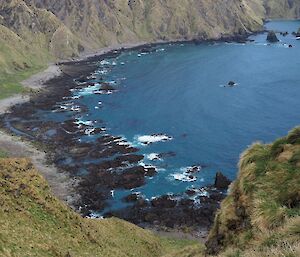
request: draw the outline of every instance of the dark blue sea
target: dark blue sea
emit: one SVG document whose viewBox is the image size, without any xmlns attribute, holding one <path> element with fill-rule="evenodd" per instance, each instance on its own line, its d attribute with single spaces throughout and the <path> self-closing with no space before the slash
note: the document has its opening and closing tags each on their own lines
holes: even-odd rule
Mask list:
<svg viewBox="0 0 300 257">
<path fill-rule="evenodd" d="M 236 177 L 238 171 L 237 167 L 240 155 L 248 146 L 257 141 L 268 143 L 279 137 L 286 135 L 288 131 L 300 123 L 300 42 L 290 33 L 300 28 L 300 21 L 273 21 L 265 24 L 267 29 L 290 32 L 286 37 L 277 34 L 280 42 L 273 44 L 266 43 L 266 33 L 249 37 L 254 41 L 243 44 L 235 43 L 205 43 L 197 45 L 189 43 L 158 45 L 151 53 L 134 51 L 125 52 L 116 58 L 103 60 L 91 81 L 96 82 L 101 76 L 117 90 L 111 94 L 94 94 L 97 85 L 93 88 L 87 88 L 73 93 L 75 97 L 79 95 L 83 97 L 74 101 L 88 106 L 88 112 L 77 118 L 84 122 L 99 120 L 103 121 L 108 133 L 115 136 L 121 136 L 131 144 L 140 148 L 140 153 L 146 156 L 141 164 L 155 166 L 158 172 L 153 178 L 149 178 L 146 185 L 131 191 L 140 192 L 149 198 L 163 194 L 182 192 L 191 187 L 204 186 L 213 183 L 216 172 L 221 171 L 232 180 Z M 121 207 L 119 199 L 126 195 L 129 191 L 115 191 L 111 209 Z M 187 175 L 188 166 L 201 166 L 201 170 L 192 178 Z M 81 141 L 94 140 L 93 136 L 85 135 Z M 237 84 L 233 87 L 227 87 L 228 81 L 233 81 Z M 153 143 L 144 144 L 146 140 Z M 290 43 L 293 47 L 289 48 Z"/>
</svg>

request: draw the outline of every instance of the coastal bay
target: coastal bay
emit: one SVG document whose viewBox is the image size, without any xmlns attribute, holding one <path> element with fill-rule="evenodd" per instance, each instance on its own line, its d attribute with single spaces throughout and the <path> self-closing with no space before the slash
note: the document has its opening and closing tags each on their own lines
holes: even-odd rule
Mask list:
<svg viewBox="0 0 300 257">
<path fill-rule="evenodd" d="M 267 130 L 262 134 L 251 126 L 251 117 L 256 119 L 260 109 L 267 106 L 263 99 L 272 92 L 267 86 L 269 82 L 262 80 L 263 85 L 253 81 L 253 87 L 244 81 L 251 81 L 245 72 L 239 73 L 248 65 L 253 64 L 255 78 L 274 71 L 255 66 L 255 56 L 268 62 L 271 54 L 293 58 L 297 50 L 297 42 L 291 34 L 287 37 L 282 37 L 278 44 L 271 45 L 265 42 L 265 34 L 249 37 L 255 42 L 237 43 L 213 42 L 199 44 L 183 43 L 144 46 L 123 51 L 113 50 L 103 55 L 91 57 L 82 61 L 73 61 L 60 63 L 62 75 L 47 82 L 47 91 L 32 97 L 30 102 L 14 107 L 11 114 L 6 115 L 3 120 L 3 127 L 30 140 L 37 141 L 45 147 L 50 162 L 54 162 L 59 169 L 68 173 L 74 179 L 79 180 L 76 189 L 82 198 L 75 205 L 85 215 L 95 217 L 112 215 L 127 219 L 142 226 L 153 225 L 171 227 L 196 225 L 207 231 L 213 220 L 214 213 L 225 195 L 225 190 L 215 191 L 213 184 L 216 172 L 220 170 L 231 179 L 235 178 L 237 161 L 241 150 L 255 140 L 271 141 L 293 126 L 299 118 L 292 116 L 287 116 L 280 104 L 283 120 L 275 130 Z M 300 23 L 299 22 L 268 22 L 268 28 L 293 31 Z M 190 99 L 193 93 L 196 97 L 193 101 L 184 102 L 185 111 L 189 110 L 190 116 L 183 116 L 179 113 L 183 106 L 178 101 L 185 95 Z M 215 81 L 207 81 L 208 74 L 215 73 L 218 66 L 224 68 L 229 62 L 228 69 L 214 77 Z M 234 54 L 243 53 L 252 58 L 246 63 L 239 63 Z M 200 129 L 197 133 L 186 130 L 181 124 L 192 122 L 192 128 Z M 268 127 L 272 118 L 272 112 L 263 112 L 260 120 L 267 116 Z M 159 95 L 163 97 L 154 103 L 161 113 L 152 112 L 154 107 L 152 99 Z M 191 72 L 197 76 L 191 78 L 195 84 L 189 84 L 188 77 L 184 72 Z M 172 217 L 170 209 L 178 206 L 179 216 Z M 233 79 L 238 85 L 232 88 L 226 87 L 228 81 Z M 217 135 L 215 139 L 224 144 L 217 147 L 220 151 L 216 151 L 216 144 L 208 139 L 213 139 Z M 250 94 L 253 96 L 246 106 L 242 99 Z M 205 98 L 221 106 L 206 106 Z M 239 120 L 247 112 L 250 120 Z M 243 129 L 244 125 L 253 129 L 251 133 Z M 157 223 L 158 216 L 164 213 L 161 223 Z M 155 81 L 150 81 L 154 74 L 160 74 Z M 175 67 L 171 77 L 169 67 Z M 228 54 L 224 59 L 222 55 L 225 49 Z M 222 64 L 218 63 L 221 57 L 226 61 Z M 292 90 L 297 81 L 290 83 Z M 188 211 L 191 205 L 196 206 L 192 211 Z M 211 111 L 213 120 L 207 119 Z M 197 208 L 202 205 L 206 202 L 206 208 Z M 224 130 L 235 135 L 223 134 Z M 291 43 L 295 46 L 291 49 L 287 46 Z M 270 69 L 278 68 L 275 63 Z M 204 68 L 215 67 L 209 71 Z M 173 108 L 166 108 L 174 103 Z M 197 220 L 189 219 L 198 216 Z M 178 55 L 183 61 L 177 60 Z M 248 112 L 253 107 L 253 113 Z M 142 73 L 143 80 L 139 81 Z M 127 118 L 126 113 L 132 114 Z M 216 96 L 225 101 L 220 101 Z M 234 139 L 240 134 L 239 139 Z"/>
</svg>

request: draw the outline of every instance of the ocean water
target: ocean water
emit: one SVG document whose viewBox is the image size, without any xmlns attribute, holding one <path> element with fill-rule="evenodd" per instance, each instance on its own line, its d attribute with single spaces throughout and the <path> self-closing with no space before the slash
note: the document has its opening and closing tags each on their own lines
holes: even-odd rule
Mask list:
<svg viewBox="0 0 300 257">
<path fill-rule="evenodd" d="M 279 137 L 286 135 L 288 131 L 300 123 L 300 41 L 290 34 L 285 37 L 278 35 L 280 42 L 275 44 L 266 44 L 266 33 L 250 37 L 255 41 L 244 44 L 232 43 L 220 43 L 195 45 L 190 43 L 182 44 L 156 46 L 154 52 L 142 53 L 135 51 L 124 52 L 119 57 L 100 63 L 94 81 L 101 77 L 110 82 L 117 92 L 105 95 L 93 94 L 94 88 L 73 93 L 84 96 L 76 102 L 86 105 L 89 111 L 81 116 L 81 120 L 102 120 L 109 134 L 121 136 L 141 149 L 140 153 L 145 155 L 144 164 L 157 166 L 158 174 L 147 181 L 146 185 L 133 191 L 140 192 L 149 198 L 168 193 L 180 193 L 191 187 L 200 187 L 213 183 L 216 171 L 221 171 L 231 179 L 235 178 L 238 170 L 237 166 L 240 155 L 246 147 L 257 141 L 268 143 Z M 266 24 L 266 28 L 281 31 L 297 31 L 300 26 L 300 21 L 274 21 Z M 152 134 L 163 134 L 169 136 L 168 140 L 145 145 L 141 141 L 148 139 L 158 140 L 159 138 L 144 137 Z M 200 165 L 202 170 L 195 175 L 195 179 L 190 179 L 185 175 L 186 167 Z M 115 191 L 111 209 L 121 207 L 119 199 L 130 191 Z M 151 160 L 156 154 L 172 152 L 173 156 L 164 156 L 158 160 Z M 238 84 L 234 87 L 223 87 L 231 80 Z M 81 140 L 94 140 L 92 136 L 87 136 Z M 289 49 L 288 44 L 294 45 Z"/>
</svg>

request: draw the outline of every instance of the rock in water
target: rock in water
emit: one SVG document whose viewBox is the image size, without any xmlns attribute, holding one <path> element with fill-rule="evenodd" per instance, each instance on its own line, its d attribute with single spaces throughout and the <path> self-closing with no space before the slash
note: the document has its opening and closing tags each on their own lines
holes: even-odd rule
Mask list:
<svg viewBox="0 0 300 257">
<path fill-rule="evenodd" d="M 232 87 L 236 85 L 237 84 L 233 81 L 229 81 L 228 84 L 228 86 Z"/>
<path fill-rule="evenodd" d="M 273 43 L 278 42 L 279 41 L 274 31 L 269 31 L 268 35 L 267 36 L 267 41 Z"/>
<path fill-rule="evenodd" d="M 225 176 L 221 173 L 223 172 L 217 172 L 215 179 L 215 183 L 214 184 L 215 188 L 219 189 L 220 190 L 227 190 L 229 185 L 230 185 L 231 181 Z"/>
</svg>

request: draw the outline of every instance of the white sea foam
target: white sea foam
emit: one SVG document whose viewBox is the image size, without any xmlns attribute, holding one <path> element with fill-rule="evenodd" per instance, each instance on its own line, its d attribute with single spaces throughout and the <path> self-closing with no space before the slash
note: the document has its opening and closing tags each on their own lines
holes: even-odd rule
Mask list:
<svg viewBox="0 0 300 257">
<path fill-rule="evenodd" d="M 170 175 L 176 180 L 186 182 L 193 182 L 197 180 L 197 178 L 186 173 L 175 173 Z"/>
<path fill-rule="evenodd" d="M 90 215 L 85 218 L 92 219 L 104 219 L 104 217 L 100 215 L 95 213 L 91 213 Z"/>
<path fill-rule="evenodd" d="M 100 86 L 100 84 L 98 83 L 95 84 L 79 90 L 78 94 L 79 96 L 90 95 L 94 93 L 94 91 L 99 90 Z"/>
<path fill-rule="evenodd" d="M 95 128 L 87 128 L 89 129 L 85 129 L 84 134 L 89 136 L 93 135 L 92 134 L 95 130 Z"/>
<path fill-rule="evenodd" d="M 114 192 L 116 191 L 112 190 L 110 192 L 112 197 L 114 198 Z"/>
<path fill-rule="evenodd" d="M 199 172 L 201 171 L 201 166 L 199 165 L 194 165 L 196 166 L 192 166 L 184 167 L 180 168 L 181 171 L 185 173 L 190 173 L 188 174 Z"/>
<path fill-rule="evenodd" d="M 142 161 L 141 160 L 138 164 L 146 169 L 151 169 L 152 168 L 156 169 L 156 166 L 147 164 Z"/>
<path fill-rule="evenodd" d="M 167 135 L 163 134 L 152 134 L 154 135 L 149 135 L 137 136 L 137 140 L 142 144 L 147 145 L 154 143 L 168 141 L 173 139 L 173 138 Z"/>
<path fill-rule="evenodd" d="M 70 98 L 74 100 L 75 99 L 79 99 L 81 97 L 79 95 L 75 95 Z"/>
<path fill-rule="evenodd" d="M 108 70 L 106 69 L 101 69 L 103 70 L 99 70 L 99 74 L 104 75 L 108 73 Z"/>
<path fill-rule="evenodd" d="M 96 75 L 97 74 L 95 71 L 95 73 L 89 76 L 87 76 L 87 79 L 91 80 L 92 79 L 96 79 L 97 78 Z M 86 83 L 86 82 L 85 81 L 85 83 Z"/>
<path fill-rule="evenodd" d="M 161 161 L 162 160 L 159 156 L 159 154 L 155 153 L 151 153 L 147 155 L 146 156 L 147 159 L 152 161 L 157 160 Z"/>
<path fill-rule="evenodd" d="M 89 126 L 93 125 L 94 122 L 90 120 L 87 120 L 77 119 L 74 123 L 78 125 L 84 125 Z"/>
<path fill-rule="evenodd" d="M 193 173 L 199 172 L 201 170 L 201 166 L 190 166 L 188 167 L 184 167 L 180 168 L 180 171 L 182 172 L 175 173 L 170 175 L 173 179 L 185 182 L 193 182 L 197 180 L 197 177 L 192 174 Z"/>
<path fill-rule="evenodd" d="M 100 65 L 110 65 L 110 62 L 106 60 L 102 60 L 100 63 Z"/>
<path fill-rule="evenodd" d="M 92 94 L 94 94 L 109 95 L 115 93 L 113 92 L 117 90 L 96 90 L 92 92 L 94 93 Z"/>
<path fill-rule="evenodd" d="M 81 110 L 80 106 L 72 106 L 70 109 L 71 111 L 80 112 Z"/>
</svg>

